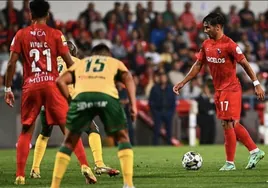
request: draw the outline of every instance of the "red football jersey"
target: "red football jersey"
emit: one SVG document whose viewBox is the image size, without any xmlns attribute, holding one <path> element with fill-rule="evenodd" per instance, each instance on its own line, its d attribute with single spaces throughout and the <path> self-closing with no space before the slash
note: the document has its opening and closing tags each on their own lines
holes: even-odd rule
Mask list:
<svg viewBox="0 0 268 188">
<path fill-rule="evenodd" d="M 57 57 L 69 52 L 66 40 L 61 31 L 52 28 L 44 24 L 34 24 L 18 31 L 13 39 L 11 44 L 10 51 L 12 51 L 21 54 L 23 59 L 23 88 L 27 87 L 34 86 L 49 82 L 54 82 L 59 75 L 57 68 Z"/>
<path fill-rule="evenodd" d="M 241 88 L 240 83 L 236 75 L 236 63 L 241 61 L 245 57 L 241 50 L 238 46 L 233 40 L 228 37 L 224 35 L 223 37 L 216 41 L 211 39 L 208 39 L 203 42 L 202 47 L 198 55 L 198 60 L 205 64 L 208 64 L 213 80 L 215 90 L 237 90 Z"/>
</svg>

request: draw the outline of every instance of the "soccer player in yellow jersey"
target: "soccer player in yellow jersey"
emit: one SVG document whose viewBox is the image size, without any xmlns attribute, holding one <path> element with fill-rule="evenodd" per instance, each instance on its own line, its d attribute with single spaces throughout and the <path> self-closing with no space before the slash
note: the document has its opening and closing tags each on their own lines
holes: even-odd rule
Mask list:
<svg viewBox="0 0 268 188">
<path fill-rule="evenodd" d="M 52 130 L 52 126 L 48 126 L 46 119 L 46 112 L 45 114 L 46 109 L 42 108 L 41 112 L 42 128 L 41 134 L 38 137 L 35 147 L 33 164 L 32 169 L 30 173 L 31 178 L 41 178 L 40 173 L 40 164 L 42 159 L 44 155 L 48 140 L 51 134 Z M 87 184 L 91 183 L 95 183 L 98 181 L 97 180 L 88 164 L 88 163 L 84 149 L 84 147 L 81 139 L 80 139 L 77 144 L 75 149 L 74 152 L 78 159 L 80 163 L 81 167 L 81 171 L 84 176 L 85 176 L 86 182 Z M 76 62 L 80 60 L 72 56 L 72 61 Z M 63 133 L 65 134 L 65 130 L 64 127 L 60 127 Z M 71 47 L 69 42 L 68 44 L 67 42 L 69 48 Z M 57 62 L 58 63 L 59 62 L 59 58 L 58 57 Z M 66 101 L 61 101 L 64 102 Z"/>
<path fill-rule="evenodd" d="M 51 188 L 58 188 L 64 175 L 71 158 L 70 157 L 83 130 L 94 117 L 98 115 L 102 121 L 104 125 L 106 133 L 113 136 L 117 142 L 119 147 L 118 156 L 120 161 L 123 178 L 124 188 L 134 188 L 132 177 L 133 177 L 133 153 L 128 134 L 125 115 L 119 101 L 118 92 L 115 86 L 115 77 L 119 78 L 125 85 L 128 92 L 130 103 L 130 110 L 133 121 L 134 119 L 135 121 L 137 113 L 135 93 L 135 85 L 131 74 L 122 62 L 111 57 L 111 53 L 108 47 L 103 44 L 99 44 L 92 49 L 91 56 L 82 60 L 82 62 L 71 67 L 61 76 L 56 81 L 59 89 L 67 101 L 69 97 L 68 86 L 70 84 L 74 84 L 74 91 L 67 116 L 66 134 L 62 146 L 57 153 L 54 168 Z"/>
<path fill-rule="evenodd" d="M 112 168 L 105 165 L 103 161 L 102 155 L 102 151 L 101 138 L 99 133 L 99 129 L 93 120 L 90 127 L 84 131 L 90 136 L 88 138 L 90 147 L 92 151 L 95 164 L 94 172 L 100 176 L 103 172 L 111 176 L 115 176 L 121 173 L 117 170 Z M 51 135 L 53 127 L 47 125 L 46 121 L 46 117 L 45 110 L 41 110 L 40 117 L 42 125 L 41 133 L 39 135 L 36 141 L 34 153 L 34 157 L 32 167 L 30 174 L 30 178 L 41 178 L 40 173 L 40 165 L 44 155 L 47 145 L 49 138 Z M 73 43 L 69 41 L 66 42 L 68 46 L 74 63 L 80 63 L 80 59 L 75 57 L 77 53 L 77 49 Z M 67 66 L 63 59 L 59 57 L 57 60 L 58 66 L 58 70 L 60 75 L 67 70 Z M 82 161 L 81 166 L 87 163 L 86 159 L 83 159 L 83 155 L 76 151 L 76 157 Z M 72 96 L 73 90 L 73 86 L 69 85 L 68 89 L 71 97 Z M 83 168 L 81 168 L 82 172 L 83 174 Z"/>
</svg>

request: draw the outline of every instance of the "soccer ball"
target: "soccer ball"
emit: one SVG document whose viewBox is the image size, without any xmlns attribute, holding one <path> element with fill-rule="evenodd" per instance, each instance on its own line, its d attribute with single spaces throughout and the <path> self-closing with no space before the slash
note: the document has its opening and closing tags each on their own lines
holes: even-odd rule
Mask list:
<svg viewBox="0 0 268 188">
<path fill-rule="evenodd" d="M 186 153 L 183 155 L 182 162 L 183 169 L 184 168 L 187 170 L 197 170 L 201 168 L 203 160 L 202 157 L 199 153 L 192 151 L 190 151 Z"/>
</svg>

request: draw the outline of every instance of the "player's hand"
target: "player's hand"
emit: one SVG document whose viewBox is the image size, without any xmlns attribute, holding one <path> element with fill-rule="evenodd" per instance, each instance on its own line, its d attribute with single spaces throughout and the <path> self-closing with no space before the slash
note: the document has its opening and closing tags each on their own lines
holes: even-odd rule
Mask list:
<svg viewBox="0 0 268 188">
<path fill-rule="evenodd" d="M 260 84 L 256 86 L 255 87 L 255 93 L 257 97 L 258 100 L 264 100 L 265 96 L 265 93 Z"/>
<path fill-rule="evenodd" d="M 173 92 L 178 95 L 179 95 L 180 91 L 183 87 L 185 85 L 181 82 L 177 84 L 173 87 Z"/>
<path fill-rule="evenodd" d="M 5 102 L 11 107 L 15 106 L 14 105 L 15 99 L 14 100 L 14 95 L 12 91 L 8 92 L 5 92 Z"/>
<path fill-rule="evenodd" d="M 136 105 L 132 105 L 130 109 L 130 113 L 132 121 L 136 121 L 137 113 L 137 109 Z"/>
</svg>

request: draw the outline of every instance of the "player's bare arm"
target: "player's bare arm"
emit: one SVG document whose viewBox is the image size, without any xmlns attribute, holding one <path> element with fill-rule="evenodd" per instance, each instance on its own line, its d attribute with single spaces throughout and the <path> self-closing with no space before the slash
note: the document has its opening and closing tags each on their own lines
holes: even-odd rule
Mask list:
<svg viewBox="0 0 268 188">
<path fill-rule="evenodd" d="M 131 107 L 131 116 L 133 121 L 137 120 L 136 119 L 137 111 L 136 102 L 136 98 L 135 93 L 136 95 L 136 89 L 134 81 L 132 76 L 130 72 L 123 72 L 122 75 L 122 80 L 126 87 L 128 93 L 130 105 Z"/>
<path fill-rule="evenodd" d="M 12 81 L 15 71 L 16 66 L 16 62 L 17 62 L 19 58 L 19 54 L 11 51 L 10 56 L 10 57 L 7 68 L 5 83 L 5 102 L 11 107 L 13 107 L 14 101 L 14 96 L 12 91 L 11 90 Z"/>
<path fill-rule="evenodd" d="M 67 53 L 66 53 L 62 55 L 61 56 L 64 61 L 66 64 L 67 68 L 71 67 L 74 63 L 69 52 Z"/>
<path fill-rule="evenodd" d="M 183 86 L 195 77 L 199 73 L 201 69 L 203 64 L 202 63 L 201 61 L 197 60 L 193 65 L 188 73 L 185 77 L 183 81 L 175 85 L 173 88 L 174 94 L 175 92 L 178 96 L 179 95 L 179 91 L 183 88 Z"/>
<path fill-rule="evenodd" d="M 71 99 L 70 98 L 70 96 L 68 86 L 69 84 L 73 84 L 74 80 L 73 76 L 73 72 L 68 71 L 67 70 L 64 74 L 57 78 L 56 82 L 57 86 L 62 94 L 66 99 L 67 100 Z"/>
<path fill-rule="evenodd" d="M 129 104 L 129 100 L 127 99 L 120 99 L 120 103 L 124 105 Z"/>
<path fill-rule="evenodd" d="M 262 88 L 258 80 L 257 79 L 256 75 L 251 67 L 248 62 L 246 58 L 245 58 L 243 59 L 238 63 L 243 67 L 243 68 L 246 72 L 247 74 L 251 79 L 255 88 L 255 93 L 259 101 L 260 100 L 264 100 L 265 96 L 264 90 Z"/>
</svg>

